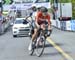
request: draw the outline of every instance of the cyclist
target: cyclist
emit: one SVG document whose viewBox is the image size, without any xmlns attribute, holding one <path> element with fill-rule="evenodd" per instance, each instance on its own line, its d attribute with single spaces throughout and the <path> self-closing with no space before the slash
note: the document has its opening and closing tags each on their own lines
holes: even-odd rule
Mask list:
<svg viewBox="0 0 75 60">
<path fill-rule="evenodd" d="M 31 17 L 34 19 L 33 17 L 36 11 L 36 4 L 32 4 L 31 8 L 28 9 L 28 16 L 27 14 L 26 18 Z"/>
<path fill-rule="evenodd" d="M 51 30 L 51 27 L 50 22 L 51 24 L 50 19 L 50 14 L 48 13 L 48 9 L 45 7 L 41 7 L 41 11 L 38 12 L 36 16 L 34 29 L 34 34 L 33 32 L 31 42 L 29 46 L 29 50 L 32 50 L 33 44 L 34 46 L 34 41 L 37 36 L 38 32 L 39 27 L 40 28 L 44 30 L 45 30 L 45 26 L 44 21 L 48 21 L 48 30 Z"/>
</svg>

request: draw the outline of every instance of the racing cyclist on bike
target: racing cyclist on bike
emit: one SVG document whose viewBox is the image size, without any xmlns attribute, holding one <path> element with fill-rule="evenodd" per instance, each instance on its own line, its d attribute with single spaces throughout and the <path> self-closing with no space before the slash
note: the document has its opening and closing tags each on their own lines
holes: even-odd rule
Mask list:
<svg viewBox="0 0 75 60">
<path fill-rule="evenodd" d="M 32 48 L 34 44 L 33 41 L 34 43 L 36 36 L 37 38 L 38 31 L 40 28 L 44 30 L 45 30 L 45 23 L 43 22 L 47 21 L 48 23 L 48 30 L 51 30 L 51 26 L 50 15 L 48 12 L 48 9 L 45 7 L 41 7 L 41 11 L 38 12 L 36 16 L 35 20 L 34 33 L 33 32 L 31 42 L 28 49 L 31 50 L 32 50 Z"/>
</svg>

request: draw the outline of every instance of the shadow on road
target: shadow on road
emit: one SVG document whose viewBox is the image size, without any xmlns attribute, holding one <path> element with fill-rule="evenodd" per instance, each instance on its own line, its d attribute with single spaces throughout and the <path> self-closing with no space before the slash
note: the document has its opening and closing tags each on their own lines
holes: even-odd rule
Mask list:
<svg viewBox="0 0 75 60">
<path fill-rule="evenodd" d="M 47 55 L 51 56 L 60 55 L 62 53 L 58 52 L 53 52 L 55 53 L 43 53 L 44 56 L 49 56 Z M 66 52 L 65 50 L 65 53 L 70 54 L 70 52 Z"/>
<path fill-rule="evenodd" d="M 53 45 L 49 44 L 45 44 L 45 47 L 53 47 Z M 64 45 L 61 43 L 55 43 L 56 45 L 60 46 Z"/>
<path fill-rule="evenodd" d="M 58 52 L 49 52 L 51 53 L 47 52 L 49 53 L 43 52 L 43 53 L 41 57 L 52 57 L 50 56 L 54 57 L 52 56 L 58 56 L 63 55 L 61 53 L 57 51 Z M 70 54 L 72 52 L 66 52 L 65 50 L 65 53 Z M 36 56 L 35 52 L 32 56 L 34 56 L 32 57 Z"/>
</svg>

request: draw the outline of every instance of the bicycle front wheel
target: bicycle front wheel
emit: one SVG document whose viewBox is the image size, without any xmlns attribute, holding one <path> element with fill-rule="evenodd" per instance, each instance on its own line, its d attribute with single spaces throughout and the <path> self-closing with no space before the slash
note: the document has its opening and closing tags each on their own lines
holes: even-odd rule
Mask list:
<svg viewBox="0 0 75 60">
<path fill-rule="evenodd" d="M 35 51 L 37 56 L 40 57 L 43 53 L 45 45 L 45 38 L 39 37 L 38 36 L 36 44 L 36 48 Z"/>
</svg>

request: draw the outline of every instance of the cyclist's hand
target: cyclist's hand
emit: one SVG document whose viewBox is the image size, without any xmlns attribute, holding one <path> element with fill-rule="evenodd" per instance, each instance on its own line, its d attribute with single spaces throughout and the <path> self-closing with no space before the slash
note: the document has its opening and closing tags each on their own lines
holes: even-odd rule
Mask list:
<svg viewBox="0 0 75 60">
<path fill-rule="evenodd" d="M 48 30 L 51 30 L 51 27 L 49 25 Z"/>
<path fill-rule="evenodd" d="M 37 25 L 37 28 L 40 29 L 40 25 Z"/>
<path fill-rule="evenodd" d="M 41 24 L 41 29 L 45 30 L 46 26 L 45 28 L 45 24 Z"/>
</svg>

